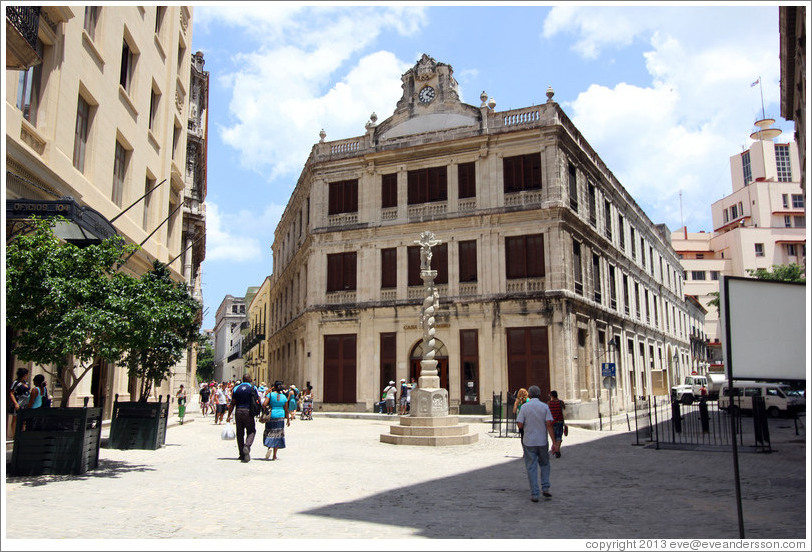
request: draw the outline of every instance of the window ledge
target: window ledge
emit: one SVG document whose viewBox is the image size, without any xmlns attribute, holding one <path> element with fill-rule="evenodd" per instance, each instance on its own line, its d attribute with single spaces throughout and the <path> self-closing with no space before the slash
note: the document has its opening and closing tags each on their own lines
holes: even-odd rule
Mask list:
<svg viewBox="0 0 812 552">
<path fill-rule="evenodd" d="M 134 119 L 138 117 L 138 111 L 128 93 L 120 83 L 119 86 L 119 97 L 130 112 Z"/>
<path fill-rule="evenodd" d="M 95 58 L 95 62 L 102 68 L 105 64 L 104 58 L 96 46 L 94 41 L 87 32 L 87 31 L 83 29 L 82 34 L 82 42 L 85 47 L 91 55 L 91 56 Z"/>
<path fill-rule="evenodd" d="M 157 139 L 154 134 L 152 129 L 148 129 L 148 139 L 150 143 L 156 151 L 156 153 L 160 153 L 160 145 Z"/>
<path fill-rule="evenodd" d="M 154 42 L 156 46 L 158 52 L 161 58 L 162 62 L 166 62 L 167 55 L 166 54 L 165 49 L 162 43 L 160 36 L 156 33 L 154 36 Z"/>
<path fill-rule="evenodd" d="M 34 126 L 25 119 L 21 119 L 21 128 L 20 139 L 40 155 L 44 153 L 45 148 L 47 144 L 47 140 L 43 137 L 40 134 Z"/>
</svg>

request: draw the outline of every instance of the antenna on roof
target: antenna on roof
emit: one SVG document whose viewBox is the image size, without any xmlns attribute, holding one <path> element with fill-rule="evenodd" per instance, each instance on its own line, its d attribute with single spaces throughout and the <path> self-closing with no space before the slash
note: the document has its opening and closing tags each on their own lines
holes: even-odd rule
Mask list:
<svg viewBox="0 0 812 552">
<path fill-rule="evenodd" d="M 680 190 L 679 193 L 680 213 L 681 219 L 681 223 L 683 228 L 684 234 L 684 239 L 688 240 L 687 239 L 687 229 L 685 226 L 683 214 L 682 199 L 682 190 Z"/>
</svg>

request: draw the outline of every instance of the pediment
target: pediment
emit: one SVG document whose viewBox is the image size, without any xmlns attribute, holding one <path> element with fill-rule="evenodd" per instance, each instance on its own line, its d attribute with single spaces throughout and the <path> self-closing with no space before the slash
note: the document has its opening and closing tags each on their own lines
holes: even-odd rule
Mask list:
<svg viewBox="0 0 812 552">
<path fill-rule="evenodd" d="M 429 132 L 433 132 L 462 127 L 479 126 L 479 122 L 477 117 L 472 115 L 459 113 L 429 113 L 431 114 L 420 115 L 412 117 L 390 127 L 379 135 L 379 140 L 385 140 Z"/>
</svg>

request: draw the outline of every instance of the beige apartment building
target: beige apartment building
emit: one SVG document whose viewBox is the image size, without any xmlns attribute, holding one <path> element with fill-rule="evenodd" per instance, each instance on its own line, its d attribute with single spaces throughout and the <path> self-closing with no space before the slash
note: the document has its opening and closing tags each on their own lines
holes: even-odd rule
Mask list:
<svg viewBox="0 0 812 552">
<path fill-rule="evenodd" d="M 6 200 L 53 201 L 69 198 L 88 214 L 95 213 L 128 241 L 143 246 L 122 268 L 136 275 L 150 269 L 153 258 L 168 264 L 178 282 L 194 274 L 201 258 L 199 250 L 190 257 L 184 251 L 184 208 L 187 198 L 187 129 L 189 117 L 192 27 L 192 8 L 184 6 L 120 6 L 6 6 L 7 32 L 5 109 L 6 135 Z M 124 368 L 106 364 L 84 379 L 70 401 L 79 405 L 85 396 L 96 402 L 104 398 L 108 417 L 115 393 L 128 397 L 136 388 Z M 165 396 L 174 386 L 170 380 L 154 392 Z M 16 359 L 9 357 L 7 377 L 13 376 Z M 205 184 L 196 197 L 198 212 L 205 193 Z M 55 396 L 60 397 L 56 382 L 48 382 Z M 185 381 L 189 366 L 177 368 Z M 194 233 L 206 232 L 199 220 Z"/>
<path fill-rule="evenodd" d="M 263 318 L 270 378 L 314 387 L 315 407 L 369 412 L 390 380 L 417 378 L 423 351 L 419 315 L 423 289 L 419 274 L 419 249 L 414 242 L 427 230 L 443 243 L 434 248 L 432 259 L 441 304 L 436 326 L 441 384 L 448 390 L 452 412 L 489 412 L 493 397 L 537 383 L 545 396 L 553 388 L 567 401 L 570 418 L 593 418 L 607 413 L 610 392 L 614 410 L 631 408 L 633 396 L 665 394 L 687 365 L 689 354 L 688 323 L 680 263 L 665 227 L 653 224 L 581 135 L 548 91 L 545 104 L 501 112 L 483 91 L 479 107 L 461 103 L 451 66 L 424 55 L 402 78 L 403 95 L 391 116 L 380 122 L 373 112 L 361 136 L 327 142 L 324 130 L 311 152 L 275 233 L 268 314 Z M 605 389 L 602 363 L 616 364 L 615 390 Z"/>
<path fill-rule="evenodd" d="M 245 333 L 242 342 L 242 351 L 245 369 L 254 379 L 256 385 L 265 382 L 269 386 L 274 382 L 270 378 L 268 350 L 266 339 L 266 331 L 270 308 L 271 277 L 267 276 L 248 303 L 247 312 L 247 321 Z"/>
<path fill-rule="evenodd" d="M 679 254 L 685 274 L 685 293 L 697 297 L 707 311 L 705 326 L 710 348 L 710 370 L 722 371 L 721 334 L 718 308 L 708 304 L 719 291 L 720 277 L 725 276 L 749 277 L 747 270 L 797 263 L 806 266 L 806 248 L 805 198 L 801 187 L 799 154 L 796 143 L 776 141 L 781 131 L 770 127 L 775 120 L 765 119 L 756 123 L 757 129 L 750 135 L 754 142 L 743 152 L 730 157 L 732 190 L 730 194 L 711 204 L 713 231 L 690 233 L 684 228 L 672 233 L 672 244 Z"/>
</svg>

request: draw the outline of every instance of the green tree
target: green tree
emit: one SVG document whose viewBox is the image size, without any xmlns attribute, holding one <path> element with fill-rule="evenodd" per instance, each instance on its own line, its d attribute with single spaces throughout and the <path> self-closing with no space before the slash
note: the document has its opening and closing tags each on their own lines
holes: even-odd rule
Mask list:
<svg viewBox="0 0 812 552">
<path fill-rule="evenodd" d="M 124 294 L 133 277 L 117 272 L 117 268 L 137 246 L 126 246 L 121 236 L 113 236 L 96 245 L 80 247 L 60 241 L 52 231 L 56 222 L 65 219 L 31 220 L 32 232 L 17 237 L 6 246 L 6 324 L 15 330 L 14 353 L 19 359 L 36 363 L 47 373 L 57 378 L 62 388 L 61 406 L 66 408 L 70 397 L 82 379 L 101 361 L 119 362 L 125 349 L 122 337 L 126 335 L 127 323 L 124 314 L 128 305 Z"/>
<path fill-rule="evenodd" d="M 124 359 L 130 376 L 140 378 L 139 402 L 146 402 L 153 387 L 169 377 L 172 369 L 182 358 L 185 351 L 199 340 L 200 321 L 200 303 L 191 296 L 185 283 L 172 281 L 168 266 L 156 260 L 151 271 L 144 273 L 140 279 L 131 281 L 126 293 L 129 308 L 126 315 L 127 333 Z"/>
<path fill-rule="evenodd" d="M 197 364 L 197 376 L 198 382 L 203 382 L 212 381 L 214 378 L 214 367 L 214 351 L 209 339 L 203 337 L 198 351 Z"/>
<path fill-rule="evenodd" d="M 756 269 L 747 269 L 749 276 L 762 280 L 764 280 L 805 283 L 805 271 L 803 266 L 796 263 L 785 265 L 773 265 L 771 269 L 766 269 L 762 268 Z"/>
</svg>

